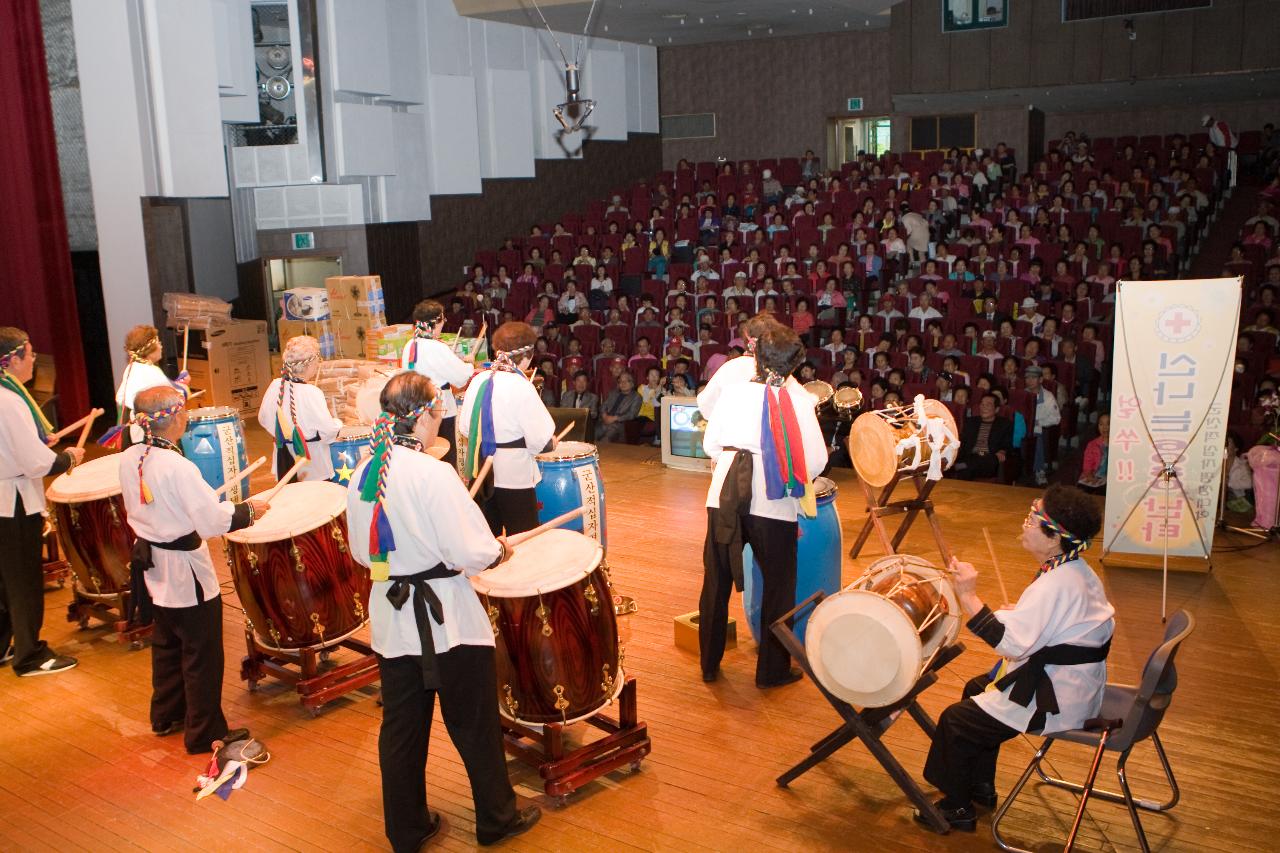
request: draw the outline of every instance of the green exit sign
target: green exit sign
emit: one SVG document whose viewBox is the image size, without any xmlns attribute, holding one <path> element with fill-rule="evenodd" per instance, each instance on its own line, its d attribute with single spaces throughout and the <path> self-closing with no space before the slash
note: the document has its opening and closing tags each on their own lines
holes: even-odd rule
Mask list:
<svg viewBox="0 0 1280 853">
<path fill-rule="evenodd" d="M 311 250 L 315 248 L 313 232 L 293 232 L 292 237 L 293 249 L 296 251 Z"/>
<path fill-rule="evenodd" d="M 847 111 L 852 112 L 858 112 L 863 110 L 863 99 L 859 97 L 852 97 L 847 99 Z"/>
</svg>

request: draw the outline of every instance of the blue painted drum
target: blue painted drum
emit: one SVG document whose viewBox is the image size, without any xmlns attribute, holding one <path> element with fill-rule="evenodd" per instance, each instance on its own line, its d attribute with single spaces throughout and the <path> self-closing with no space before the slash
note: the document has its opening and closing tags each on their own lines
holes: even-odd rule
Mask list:
<svg viewBox="0 0 1280 853">
<path fill-rule="evenodd" d="M 238 411 L 229 407 L 205 407 L 190 411 L 188 426 L 181 440 L 184 455 L 198 467 L 204 480 L 213 488 L 220 488 L 248 465 L 244 429 Z M 240 502 L 249 496 L 249 477 L 244 477 L 225 492 L 222 499 Z"/>
<path fill-rule="evenodd" d="M 841 572 L 843 557 L 842 531 L 835 502 L 838 491 L 836 484 L 828 478 L 820 477 L 815 480 L 817 499 L 817 515 L 813 518 L 799 517 L 798 530 L 796 603 L 801 602 L 820 589 L 830 595 L 841 590 Z M 762 638 L 761 617 L 762 573 L 748 545 L 744 550 L 744 580 L 743 601 L 748 623 L 753 636 L 758 643 Z M 798 638 L 803 642 L 808 613 L 793 625 Z"/>
<path fill-rule="evenodd" d="M 355 469 L 363 458 L 371 454 L 372 427 L 365 425 L 343 426 L 330 446 L 331 460 L 335 474 L 330 480 L 344 486 L 348 485 Z"/>
<path fill-rule="evenodd" d="M 561 441 L 554 450 L 537 454 L 536 459 L 542 477 L 536 488 L 539 522 L 543 523 L 581 506 L 586 508 L 584 515 L 565 526 L 597 540 L 607 550 L 607 531 L 605 511 L 605 493 L 596 445 L 581 442 Z"/>
</svg>

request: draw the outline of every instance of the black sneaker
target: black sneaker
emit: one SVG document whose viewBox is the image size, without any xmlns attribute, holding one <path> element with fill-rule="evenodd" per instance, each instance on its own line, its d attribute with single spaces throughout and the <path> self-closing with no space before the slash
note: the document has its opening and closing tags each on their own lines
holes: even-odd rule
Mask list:
<svg viewBox="0 0 1280 853">
<path fill-rule="evenodd" d="M 976 828 L 976 814 L 972 806 L 950 809 L 942 807 L 943 800 L 938 800 L 935 804 L 951 828 L 967 832 L 974 832 Z M 913 819 L 918 823 L 931 829 L 934 828 L 927 818 L 916 808 L 913 812 Z"/>
<path fill-rule="evenodd" d="M 17 673 L 21 677 L 27 677 L 53 674 L 74 668 L 78 665 L 77 659 L 68 656 L 56 655 L 33 669 Z"/>
<path fill-rule="evenodd" d="M 182 731 L 184 727 L 184 723 L 180 721 L 166 723 L 158 726 L 153 726 L 152 730 L 154 735 L 158 737 L 165 737 Z"/>
<path fill-rule="evenodd" d="M 427 833 L 421 840 L 416 849 L 419 851 L 425 849 L 428 844 L 439 832 L 443 824 L 442 818 L 438 812 L 434 811 L 430 811 L 428 815 L 429 821 L 429 828 Z"/>
<path fill-rule="evenodd" d="M 755 685 L 760 689 L 769 689 L 794 683 L 803 678 L 803 671 L 793 667 L 786 676 L 777 680 L 768 682 L 757 680 Z"/>
<path fill-rule="evenodd" d="M 499 836 L 486 838 L 477 836 L 480 846 L 490 846 L 507 839 L 522 834 L 532 828 L 540 819 L 542 813 L 540 808 L 535 805 L 519 810 L 516 816 Z"/>
</svg>

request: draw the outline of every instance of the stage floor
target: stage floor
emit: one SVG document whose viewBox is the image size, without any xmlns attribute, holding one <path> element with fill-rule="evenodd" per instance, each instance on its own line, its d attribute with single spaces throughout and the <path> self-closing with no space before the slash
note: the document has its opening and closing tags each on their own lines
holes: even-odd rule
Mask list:
<svg viewBox="0 0 1280 853">
<path fill-rule="evenodd" d="M 726 654 L 721 681 L 703 685 L 695 656 L 674 646 L 672 618 L 697 608 L 707 475 L 663 469 L 654 448 L 607 446 L 603 451 L 612 575 L 617 591 L 636 597 L 640 608 L 622 629 L 628 672 L 638 677 L 640 717 L 648 722 L 654 750 L 637 774 L 622 769 L 580 790 L 560 809 L 542 794 L 537 773 L 511 762 L 517 792 L 544 807 L 544 819 L 532 832 L 505 845 L 510 850 L 993 850 L 986 817 L 976 833 L 938 837 L 914 825 L 906 798 L 860 744 L 850 745 L 784 790 L 773 781 L 840 721 L 808 680 L 766 693 L 753 687 L 754 647 L 736 595 L 730 609 L 739 619 L 739 646 Z M 385 850 L 376 749 L 380 714 L 372 688 L 348 695 L 313 717 L 299 705 L 293 688 L 268 680 L 250 694 L 239 677 L 244 620 L 217 543 L 213 560 L 224 582 L 226 664 L 224 704 L 231 725 L 246 725 L 269 746 L 273 759 L 228 800 L 193 801 L 192 786 L 204 763 L 184 753 L 180 738 L 155 739 L 147 723 L 150 671 L 148 652 L 132 652 L 104 626 L 81 631 L 63 619 L 71 589 L 49 590 L 44 635 L 58 650 L 80 657 L 80 668 L 55 678 L 17 679 L 0 670 L 0 849 Z M 1237 851 L 1275 848 L 1274 793 L 1280 785 L 1280 590 L 1277 546 L 1231 551 L 1254 541 L 1228 533 L 1220 536 L 1211 574 L 1171 574 L 1168 610 L 1190 609 L 1199 625 L 1179 656 L 1179 688 L 1161 731 L 1183 794 L 1170 815 L 1143 815 L 1153 850 Z M 1012 594 L 1032 568 L 1014 540 L 1035 491 L 1019 488 L 945 481 L 934 492 L 943 529 L 956 553 L 979 566 L 982 596 L 995 606 L 1001 597 L 980 532 L 990 529 Z M 1118 612 L 1110 663 L 1112 680 L 1134 680 L 1160 635 L 1160 572 L 1135 569 L 1100 571 Z M 473 813 L 465 773 L 437 715 L 428 770 L 428 798 L 449 824 L 435 846 L 446 850 L 474 848 Z M 1059 849 L 1076 807 L 1067 792 L 1029 786 L 1006 822 L 1007 833 L 1032 848 Z M 996 658 L 979 640 L 963 632 L 964 652 L 921 701 L 933 716 L 955 699 L 966 679 L 990 668 Z M 1124 807 L 1094 800 L 1082 831 L 1080 850 L 1133 849 L 1137 842 Z M 884 740 L 918 780 L 928 740 L 908 719 L 890 728 Z M 836 471 L 846 551 L 866 515 L 851 471 Z M 1001 793 L 1009 789 L 1033 753 L 1037 738 L 1013 740 L 1002 752 L 998 782 Z M 1148 744 L 1130 763 L 1130 777 L 1139 796 L 1158 796 L 1159 768 Z M 1086 774 L 1086 750 L 1064 746 L 1050 754 L 1056 771 L 1076 780 Z M 923 522 L 909 536 L 902 551 L 940 560 Z M 845 582 L 882 553 L 874 538 L 858 560 L 844 559 Z M 267 451 L 267 437 L 253 425 L 252 455 Z M 1101 778 L 1113 786 L 1112 761 Z"/>
</svg>

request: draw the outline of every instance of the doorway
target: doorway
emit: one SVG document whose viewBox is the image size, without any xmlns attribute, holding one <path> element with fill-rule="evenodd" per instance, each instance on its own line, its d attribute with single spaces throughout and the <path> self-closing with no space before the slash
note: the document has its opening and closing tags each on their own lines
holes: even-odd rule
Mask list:
<svg viewBox="0 0 1280 853">
<path fill-rule="evenodd" d="M 869 118 L 839 119 L 832 121 L 832 134 L 835 151 L 835 163 L 841 166 L 856 159 L 863 152 L 878 157 L 890 150 L 890 119 L 886 117 L 873 117 Z"/>
<path fill-rule="evenodd" d="M 325 278 L 342 275 L 342 257 L 307 255 L 262 260 L 268 309 L 268 321 L 269 334 L 273 348 L 279 345 L 276 324 L 281 312 L 280 304 L 286 290 L 301 287 L 325 288 Z"/>
</svg>

